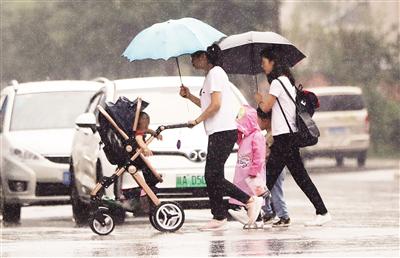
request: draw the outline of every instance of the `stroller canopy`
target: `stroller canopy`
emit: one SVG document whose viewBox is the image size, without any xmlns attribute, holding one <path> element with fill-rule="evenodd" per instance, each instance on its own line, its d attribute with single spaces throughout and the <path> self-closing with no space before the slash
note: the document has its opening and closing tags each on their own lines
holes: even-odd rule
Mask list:
<svg viewBox="0 0 400 258">
<path fill-rule="evenodd" d="M 138 99 L 131 101 L 127 98 L 122 96 L 118 98 L 118 100 L 114 103 L 110 102 L 106 103 L 105 109 L 107 112 L 114 120 L 121 129 L 130 136 L 133 135 L 132 127 L 136 112 L 137 107 Z M 141 103 L 140 111 L 142 111 L 150 104 L 147 102 L 142 100 L 142 105 Z"/>
</svg>

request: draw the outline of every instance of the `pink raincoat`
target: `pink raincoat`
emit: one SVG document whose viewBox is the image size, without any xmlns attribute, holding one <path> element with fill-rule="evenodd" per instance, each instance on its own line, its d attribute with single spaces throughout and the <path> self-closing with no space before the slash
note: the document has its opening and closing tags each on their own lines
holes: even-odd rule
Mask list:
<svg viewBox="0 0 400 258">
<path fill-rule="evenodd" d="M 245 180 L 248 176 L 259 176 L 263 181 L 265 186 L 266 175 L 265 174 L 265 160 L 266 144 L 265 139 L 257 122 L 257 114 L 255 109 L 247 105 L 242 106 L 242 107 L 237 120 L 238 134 L 238 142 L 239 147 L 237 155 L 237 161 L 235 169 L 235 173 L 233 183 L 243 191 L 252 196 L 253 192 L 249 187 Z M 230 198 L 228 203 L 240 205 L 245 205 L 233 198 Z"/>
</svg>

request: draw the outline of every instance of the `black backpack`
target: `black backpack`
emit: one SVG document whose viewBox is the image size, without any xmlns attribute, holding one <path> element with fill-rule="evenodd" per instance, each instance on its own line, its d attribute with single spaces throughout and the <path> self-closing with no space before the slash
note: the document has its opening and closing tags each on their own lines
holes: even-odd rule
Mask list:
<svg viewBox="0 0 400 258">
<path fill-rule="evenodd" d="M 296 91 L 296 101 L 297 105 L 301 106 L 310 114 L 311 118 L 315 112 L 315 111 L 320 105 L 318 97 L 312 92 L 310 91 L 304 90 L 302 85 L 301 84 L 297 87 L 295 87 Z"/>
<path fill-rule="evenodd" d="M 317 96 L 313 93 L 308 91 L 304 91 L 302 87 L 296 88 L 296 100 L 294 100 L 282 82 L 278 79 L 276 79 L 280 82 L 286 93 L 296 106 L 296 125 L 299 130 L 295 133 L 293 132 L 289 124 L 285 114 L 279 101 L 279 99 L 277 99 L 279 105 L 290 131 L 290 133 L 294 135 L 294 144 L 298 147 L 302 147 L 311 146 L 317 144 L 320 133 L 318 128 L 315 123 L 311 118 L 314 113 L 316 108 L 319 107 L 319 102 Z"/>
</svg>

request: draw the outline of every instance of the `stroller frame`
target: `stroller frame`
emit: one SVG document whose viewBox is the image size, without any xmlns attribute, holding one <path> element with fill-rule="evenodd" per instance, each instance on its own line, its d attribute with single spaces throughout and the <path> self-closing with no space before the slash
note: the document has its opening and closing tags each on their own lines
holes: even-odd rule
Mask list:
<svg viewBox="0 0 400 258">
<path fill-rule="evenodd" d="M 110 177 L 103 176 L 101 180 L 96 185 L 90 194 L 91 204 L 91 215 L 89 219 L 89 225 L 94 233 L 101 235 L 107 235 L 112 232 L 115 226 L 114 219 L 107 207 L 102 206 L 102 201 L 103 189 L 107 188 L 115 182 L 123 173 L 128 172 L 147 195 L 155 206 L 154 208 L 150 210 L 149 219 L 153 227 L 162 232 L 173 232 L 177 230 L 183 225 L 185 218 L 183 209 L 178 203 L 169 201 L 167 202 L 161 202 L 156 195 L 148 185 L 144 179 L 138 172 L 137 168 L 132 163 L 136 158 L 140 157 L 146 165 L 158 180 L 159 182 L 163 181 L 162 177 L 158 174 L 154 168 L 143 154 L 143 149 L 139 147 L 133 151 L 133 145 L 134 141 L 128 136 L 126 132 L 122 130 L 102 106 L 98 105 L 97 108 L 99 111 L 122 137 L 125 141 L 124 146 L 126 151 L 130 154 L 135 152 L 124 166 L 118 166 L 115 173 Z M 156 131 L 155 135 L 153 135 L 146 141 L 146 145 L 150 144 L 163 130 L 170 129 L 188 127 L 187 123 L 159 126 Z M 133 131 L 135 132 L 138 124 L 139 116 L 141 109 L 142 102 L 141 98 L 137 98 L 137 103 L 136 112 L 133 125 Z"/>
</svg>

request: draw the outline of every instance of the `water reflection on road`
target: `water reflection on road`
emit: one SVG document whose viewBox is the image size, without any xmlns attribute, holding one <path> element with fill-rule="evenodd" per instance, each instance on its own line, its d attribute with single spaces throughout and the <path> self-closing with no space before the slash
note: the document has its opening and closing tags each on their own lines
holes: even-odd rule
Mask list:
<svg viewBox="0 0 400 258">
<path fill-rule="evenodd" d="M 72 214 L 70 206 L 37 206 L 22 208 L 22 225 L 1 227 L 1 257 L 18 256 L 45 256 L 49 257 L 66 256 L 124 256 L 147 257 L 192 257 L 269 256 L 287 255 L 314 256 L 399 256 L 399 182 L 394 170 L 384 171 L 324 174 L 320 173 L 311 176 L 319 188 L 334 219 L 331 223 L 322 227 L 304 227 L 303 223 L 313 215 L 313 208 L 289 176 L 285 182 L 288 204 L 293 224 L 288 228 L 275 228 L 267 227 L 257 230 L 244 230 L 238 222 L 228 222 L 228 230 L 216 232 L 200 232 L 197 228 L 210 219 L 210 210 L 186 210 L 186 222 L 177 233 L 161 233 L 152 228 L 147 218 L 134 218 L 130 215 L 125 224 L 117 226 L 110 236 L 97 236 L 87 227 L 76 227 L 71 219 Z"/>
</svg>

